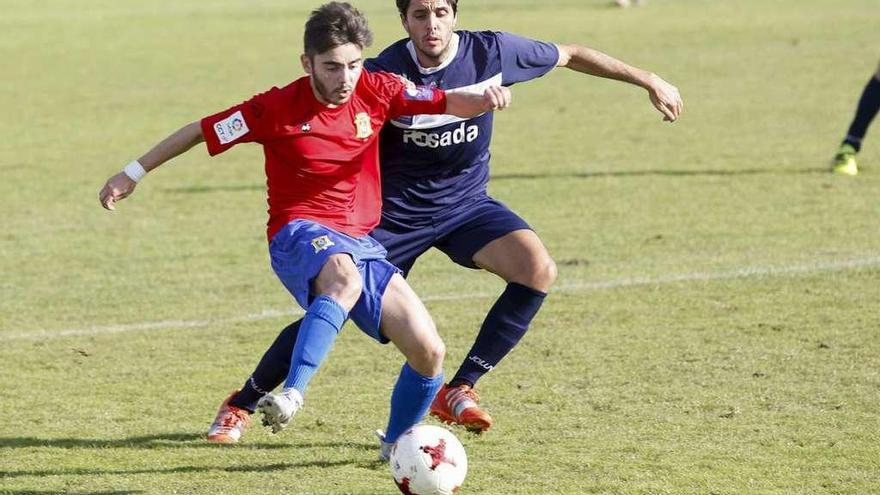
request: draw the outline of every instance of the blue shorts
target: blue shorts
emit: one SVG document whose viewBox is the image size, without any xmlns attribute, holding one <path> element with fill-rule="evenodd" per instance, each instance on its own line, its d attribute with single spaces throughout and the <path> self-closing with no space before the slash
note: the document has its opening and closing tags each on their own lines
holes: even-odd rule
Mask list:
<svg viewBox="0 0 880 495">
<path fill-rule="evenodd" d="M 445 253 L 452 261 L 467 268 L 478 269 L 473 260 L 473 256 L 488 243 L 514 231 L 524 229 L 533 230 L 526 222 L 502 203 L 488 196 L 484 195 L 450 212 L 432 219 L 430 225 L 415 227 L 404 222 L 397 222 L 383 217 L 382 223 L 369 234 L 388 250 L 387 259 L 407 276 L 416 259 L 433 246 Z"/>
<path fill-rule="evenodd" d="M 363 292 L 348 315 L 363 332 L 382 343 L 387 343 L 388 339 L 381 334 L 380 327 L 383 294 L 393 275 L 401 272 L 385 259 L 386 250 L 370 236 L 354 238 L 312 221 L 304 220 L 295 220 L 284 227 L 274 235 L 269 246 L 272 268 L 283 284 L 304 310 L 308 308 L 314 296 L 311 291 L 311 284 L 331 255 L 342 253 L 350 255 L 360 272 L 363 282 Z"/>
</svg>

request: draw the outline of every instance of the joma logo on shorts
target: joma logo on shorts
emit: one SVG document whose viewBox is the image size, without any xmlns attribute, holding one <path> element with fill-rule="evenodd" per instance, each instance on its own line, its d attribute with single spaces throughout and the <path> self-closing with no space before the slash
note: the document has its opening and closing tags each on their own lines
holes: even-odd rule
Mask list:
<svg viewBox="0 0 880 495">
<path fill-rule="evenodd" d="M 469 357 L 469 360 L 475 363 L 482 368 L 488 371 L 490 371 L 495 367 L 481 358 L 475 355 Z"/>
<path fill-rule="evenodd" d="M 404 132 L 403 137 L 404 144 L 411 143 L 419 147 L 436 148 L 449 146 L 466 142 L 473 142 L 479 135 L 479 127 L 476 125 L 467 126 L 463 121 L 460 126 L 453 130 L 440 133 L 429 133 L 413 130 L 408 130 Z"/>
</svg>

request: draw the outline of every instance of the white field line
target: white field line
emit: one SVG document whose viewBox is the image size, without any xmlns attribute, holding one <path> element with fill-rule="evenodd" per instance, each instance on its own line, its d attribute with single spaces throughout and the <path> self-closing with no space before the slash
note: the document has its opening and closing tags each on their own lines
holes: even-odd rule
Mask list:
<svg viewBox="0 0 880 495">
<path fill-rule="evenodd" d="M 558 293 L 614 289 L 635 286 L 659 285 L 690 282 L 779 276 L 880 267 L 880 257 L 869 257 L 858 259 L 820 262 L 774 267 L 746 267 L 724 272 L 716 272 L 673 274 L 656 277 L 619 278 L 602 281 L 561 284 L 553 288 L 551 292 Z M 187 329 L 279 318 L 285 316 L 297 316 L 303 313 L 300 308 L 286 310 L 268 309 L 258 313 L 226 318 L 195 320 L 169 320 L 119 325 L 99 326 L 77 329 L 51 330 L 39 330 L 30 332 L 0 333 L 0 341 L 51 339 L 55 338 L 174 329 Z M 425 302 L 440 301 L 453 301 L 482 298 L 497 297 L 496 291 L 466 294 L 429 295 L 422 298 Z"/>
</svg>

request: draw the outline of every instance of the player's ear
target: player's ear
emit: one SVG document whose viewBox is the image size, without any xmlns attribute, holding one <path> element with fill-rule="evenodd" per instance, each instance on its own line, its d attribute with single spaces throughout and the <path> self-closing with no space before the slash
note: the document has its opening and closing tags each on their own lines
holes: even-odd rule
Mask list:
<svg viewBox="0 0 880 495">
<path fill-rule="evenodd" d="M 304 73 L 311 75 L 312 73 L 312 68 L 311 61 L 307 55 L 306 54 L 302 54 L 300 58 L 301 63 L 304 71 L 306 72 Z"/>
</svg>

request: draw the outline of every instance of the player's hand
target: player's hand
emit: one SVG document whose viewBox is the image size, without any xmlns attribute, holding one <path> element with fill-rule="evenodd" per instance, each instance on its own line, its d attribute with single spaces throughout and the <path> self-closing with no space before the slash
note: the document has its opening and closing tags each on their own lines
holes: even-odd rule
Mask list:
<svg viewBox="0 0 880 495">
<path fill-rule="evenodd" d="M 487 105 L 490 110 L 496 110 L 500 111 L 509 106 L 512 100 L 512 94 L 508 87 L 501 86 L 490 86 L 485 91 L 483 95 L 485 104 Z"/>
<path fill-rule="evenodd" d="M 664 115 L 663 121 L 673 122 L 678 119 L 683 108 L 683 102 L 679 92 L 678 88 L 667 82 L 658 76 L 652 74 L 647 89 L 651 101 L 655 108 Z"/>
<path fill-rule="evenodd" d="M 119 173 L 109 178 L 99 193 L 99 200 L 102 206 L 108 210 L 115 210 L 115 203 L 129 196 L 134 190 L 137 184 L 123 172 Z"/>
</svg>

